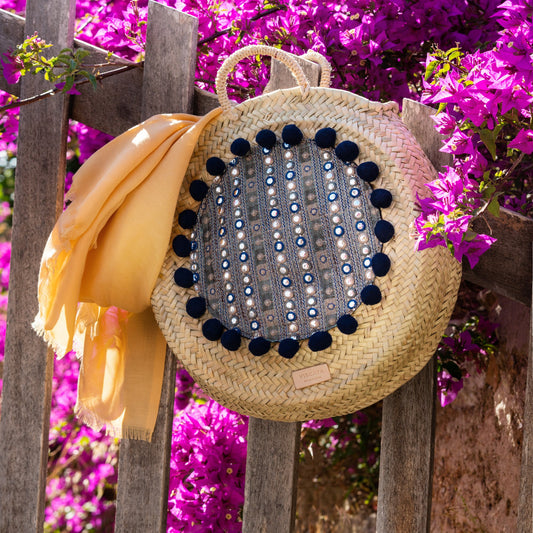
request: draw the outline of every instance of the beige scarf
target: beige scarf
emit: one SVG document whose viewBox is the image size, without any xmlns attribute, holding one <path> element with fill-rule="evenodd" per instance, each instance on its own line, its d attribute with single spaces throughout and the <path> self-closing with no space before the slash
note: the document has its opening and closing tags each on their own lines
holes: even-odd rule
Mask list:
<svg viewBox="0 0 533 533">
<path fill-rule="evenodd" d="M 156 323 L 151 309 L 150 298 L 169 244 L 175 208 L 184 175 L 202 129 L 222 111 L 216 108 L 203 118 L 182 114 L 157 115 L 125 132 L 98 151 L 77 171 L 67 198 L 72 202 L 59 218 L 48 240 L 42 257 L 38 288 L 39 312 L 33 325 L 60 357 L 74 348 L 82 360 L 78 386 L 77 415 L 96 430 L 105 425 L 108 433 L 114 436 L 150 440 L 158 411 L 165 357 L 165 341 Z"/>
</svg>

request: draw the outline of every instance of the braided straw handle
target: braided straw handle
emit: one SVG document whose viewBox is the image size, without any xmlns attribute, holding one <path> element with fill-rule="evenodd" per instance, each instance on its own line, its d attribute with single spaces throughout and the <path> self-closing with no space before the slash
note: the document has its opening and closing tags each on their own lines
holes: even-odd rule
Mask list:
<svg viewBox="0 0 533 533">
<path fill-rule="evenodd" d="M 264 45 L 249 45 L 235 52 L 226 59 L 218 71 L 215 82 L 217 96 L 223 112 L 229 112 L 233 106 L 227 95 L 227 78 L 229 73 L 239 61 L 246 57 L 257 55 L 268 55 L 284 63 L 289 69 L 300 88 L 303 97 L 307 96 L 310 86 L 309 82 L 301 67 L 291 54 L 276 48 Z"/>
<path fill-rule="evenodd" d="M 310 50 L 300 57 L 314 62 L 320 65 L 321 69 L 321 73 L 319 87 L 329 88 L 331 84 L 331 73 L 332 69 L 330 64 L 324 56 L 318 52 Z"/>
</svg>

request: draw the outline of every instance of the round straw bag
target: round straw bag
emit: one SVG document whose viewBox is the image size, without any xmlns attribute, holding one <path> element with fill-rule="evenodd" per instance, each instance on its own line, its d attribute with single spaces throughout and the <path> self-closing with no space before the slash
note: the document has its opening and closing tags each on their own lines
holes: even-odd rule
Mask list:
<svg viewBox="0 0 533 533">
<path fill-rule="evenodd" d="M 226 59 L 217 76 L 217 91 L 223 111 L 201 134 L 184 180 L 176 211 L 173 238 L 152 297 L 155 316 L 172 350 L 204 391 L 227 408 L 260 418 L 292 422 L 351 413 L 383 398 L 415 375 L 431 357 L 448 322 L 455 300 L 462 271 L 444 247 L 415 252 L 409 226 L 417 213 L 416 194 L 425 195 L 423 186 L 436 172 L 411 134 L 400 120 L 396 103 L 374 103 L 348 92 L 329 88 L 329 70 L 323 65 L 322 87 L 311 88 L 295 59 L 280 50 L 257 46 L 243 49 Z M 299 87 L 275 91 L 233 106 L 227 97 L 226 78 L 232 67 L 244 56 L 268 54 L 286 63 L 296 79 Z"/>
</svg>

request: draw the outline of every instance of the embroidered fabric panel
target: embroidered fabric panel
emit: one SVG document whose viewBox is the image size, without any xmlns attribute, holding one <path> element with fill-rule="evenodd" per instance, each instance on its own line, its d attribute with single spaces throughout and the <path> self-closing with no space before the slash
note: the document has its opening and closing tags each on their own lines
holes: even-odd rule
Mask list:
<svg viewBox="0 0 533 533">
<path fill-rule="evenodd" d="M 380 211 L 370 203 L 371 186 L 357 176 L 355 163 L 346 164 L 338 158 L 333 148 L 321 148 L 312 140 L 305 139 L 294 147 L 279 140 L 271 149 L 254 145 L 247 154 L 230 162 L 224 175 L 215 177 L 211 186 L 198 211 L 198 220 L 191 236 L 191 267 L 199 296 L 205 298 L 211 314 L 229 329 L 238 329 L 243 336 L 250 338 L 263 337 L 271 341 L 279 341 L 286 338 L 305 339 L 314 333 L 332 328 L 342 316 L 350 313 L 361 304 L 361 290 L 375 280 L 371 258 L 383 248 L 373 230 L 380 218 Z"/>
</svg>

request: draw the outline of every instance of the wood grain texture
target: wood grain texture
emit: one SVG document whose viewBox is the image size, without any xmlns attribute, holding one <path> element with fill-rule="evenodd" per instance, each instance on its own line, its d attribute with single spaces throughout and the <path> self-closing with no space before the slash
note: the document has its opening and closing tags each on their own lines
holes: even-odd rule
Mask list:
<svg viewBox="0 0 533 533">
<path fill-rule="evenodd" d="M 133 531 L 165 532 L 168 500 L 170 452 L 176 375 L 176 360 L 171 351 L 167 349 L 162 391 L 156 425 L 151 443 L 123 439 L 120 446 L 119 475 L 115 531 L 129 533 Z M 148 16 L 146 65 L 144 81 L 150 89 L 143 92 L 142 119 L 150 115 L 175 109 L 176 103 L 181 101 L 182 112 L 192 111 L 194 71 L 189 65 L 195 65 L 197 20 L 162 4 L 150 1 Z M 183 100 L 183 94 L 188 94 L 188 100 Z M 179 67 L 181 63 L 187 65 L 186 69 Z M 168 72 L 173 74 L 173 79 L 168 78 Z"/>
<path fill-rule="evenodd" d="M 294 531 L 296 495 L 298 458 L 301 424 L 270 421 L 250 418 L 249 423 L 246 471 L 245 500 L 243 519 L 243 533 L 290 533 Z"/>
<path fill-rule="evenodd" d="M 472 271 L 467 261 L 463 261 L 463 275 L 465 279 L 478 284 L 526 305 L 531 306 L 532 265 L 531 250 L 531 243 L 533 239 L 533 220 L 501 208 L 499 218 L 487 214 L 485 218 L 476 220 L 472 228 L 479 233 L 490 234 L 499 240 L 484 254 Z"/>
<path fill-rule="evenodd" d="M 432 358 L 420 373 L 390 396 L 384 399 L 383 410 L 377 524 L 377 533 L 400 533 L 429 531 L 429 520 L 431 508 L 431 495 L 433 466 L 435 415 L 435 358 Z M 434 113 L 432 109 L 410 100 L 405 99 L 403 103 L 402 119 L 413 134 L 435 167 L 439 168 L 448 162 L 437 149 L 441 143 L 441 137 L 431 125 L 430 115 Z"/>
<path fill-rule="evenodd" d="M 117 504 L 115 523 L 115 533 L 143 532 L 158 533 L 166 532 L 169 478 L 170 450 L 175 388 L 176 358 L 167 348 L 162 391 L 155 429 L 151 442 L 123 439 L 120 444 L 118 473 Z"/>
<path fill-rule="evenodd" d="M 377 520 L 377 533 L 421 533 L 429 531 L 431 506 L 436 389 L 435 358 L 432 358 L 423 370 L 410 381 L 384 400 L 383 409 Z"/>
<path fill-rule="evenodd" d="M 45 243 L 63 204 L 68 102 L 64 96 L 34 104 L 21 110 L 20 119 L 12 242 L 11 269 L 4 374 L 4 384 L 0 427 L 0 531 L 41 531 L 43 527 L 50 405 L 51 399 L 52 354 L 48 352 L 45 343 L 32 331 L 31 324 L 37 312 L 37 284 L 40 261 Z M 75 1 L 71 0 L 35 0 L 28 2 L 25 33 L 31 36 L 36 30 L 43 39 L 56 44 L 55 50 L 72 45 Z M 44 83 L 36 77 L 26 77 L 22 82 L 22 95 L 30 95 L 42 90 Z"/>
<path fill-rule="evenodd" d="M 525 397 L 524 402 L 524 413 L 523 417 L 524 423 L 522 445 L 521 472 L 520 477 L 520 487 L 517 522 L 517 533 L 530 533 L 533 529 L 533 312 L 531 317 L 527 374 L 527 380 Z"/>
<path fill-rule="evenodd" d="M 291 423 L 262 420 L 250 417 L 248 433 L 248 447 L 246 468 L 245 499 L 243 518 L 243 533 L 289 533 L 294 530 L 296 497 L 298 457 L 299 452 L 301 423 L 297 422 Z M 288 69 L 278 61 L 273 61 L 270 81 L 267 87 L 269 91 L 294 86 L 294 80 Z M 315 63 L 299 59 L 311 84 L 318 85 L 320 73 L 320 68 Z"/>
</svg>

